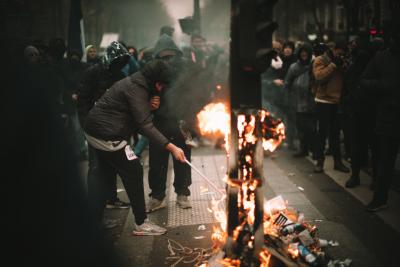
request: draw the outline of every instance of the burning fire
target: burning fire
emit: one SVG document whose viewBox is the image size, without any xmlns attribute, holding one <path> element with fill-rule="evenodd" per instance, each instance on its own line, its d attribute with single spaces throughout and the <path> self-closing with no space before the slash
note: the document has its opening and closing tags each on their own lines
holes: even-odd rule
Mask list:
<svg viewBox="0 0 400 267">
<path fill-rule="evenodd" d="M 285 127 L 283 123 L 279 120 L 273 118 L 269 112 L 265 110 L 261 110 L 259 116 L 260 114 L 260 118 L 262 127 L 263 143 L 262 143 L 264 150 L 272 152 L 280 145 L 285 138 Z"/>
<path fill-rule="evenodd" d="M 228 153 L 229 149 L 230 119 L 230 115 L 227 107 L 224 103 L 218 102 L 220 103 L 211 103 L 206 106 L 196 115 L 199 123 L 199 128 L 202 135 L 214 135 L 223 134 L 224 136 L 226 153 Z M 281 120 L 273 118 L 269 112 L 265 110 L 259 110 L 258 118 L 261 124 L 262 140 L 262 145 L 264 150 L 272 152 L 280 145 L 285 138 L 285 127 Z M 255 143 L 257 140 L 256 136 L 253 134 L 256 122 L 256 116 L 252 116 L 251 120 L 248 124 L 244 125 L 244 115 L 239 115 L 237 125 L 239 132 L 245 132 L 245 138 L 247 143 Z M 239 148 L 241 147 L 242 143 L 239 143 Z"/>
<path fill-rule="evenodd" d="M 230 115 L 227 106 L 223 103 L 210 103 L 201 110 L 197 115 L 197 117 L 199 124 L 200 131 L 202 135 L 213 134 L 223 134 L 225 142 L 225 148 L 227 152 L 229 151 L 228 142 L 229 135 L 230 131 Z"/>
</svg>

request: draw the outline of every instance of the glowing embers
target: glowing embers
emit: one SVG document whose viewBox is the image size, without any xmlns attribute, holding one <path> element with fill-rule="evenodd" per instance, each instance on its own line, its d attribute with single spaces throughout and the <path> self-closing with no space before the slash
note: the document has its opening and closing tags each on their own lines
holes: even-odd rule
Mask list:
<svg viewBox="0 0 400 267">
<path fill-rule="evenodd" d="M 199 128 L 202 135 L 210 135 L 208 134 L 215 135 L 222 134 L 224 137 L 225 145 L 225 149 L 228 153 L 229 149 L 228 144 L 229 144 L 228 139 L 230 131 L 230 115 L 227 106 L 223 103 L 210 103 L 201 110 L 197 115 L 197 119 L 199 124 Z"/>
<path fill-rule="evenodd" d="M 261 123 L 261 129 L 263 140 L 263 146 L 264 150 L 272 152 L 280 145 L 285 138 L 285 127 L 281 120 L 273 118 L 269 112 L 265 110 L 260 110 L 259 114 Z"/>
</svg>

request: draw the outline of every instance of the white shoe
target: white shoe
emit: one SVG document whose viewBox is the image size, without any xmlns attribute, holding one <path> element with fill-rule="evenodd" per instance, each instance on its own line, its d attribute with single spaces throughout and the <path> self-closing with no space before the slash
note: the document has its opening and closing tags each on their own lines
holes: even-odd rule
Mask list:
<svg viewBox="0 0 400 267">
<path fill-rule="evenodd" d="M 178 195 L 177 198 L 177 203 L 179 207 L 183 209 L 187 209 L 192 207 L 191 203 L 188 198 L 188 196 L 182 195 Z"/>
<path fill-rule="evenodd" d="M 165 197 L 163 200 L 159 200 L 155 198 L 151 197 L 150 201 L 149 202 L 147 211 L 148 213 L 167 207 Z"/>
<path fill-rule="evenodd" d="M 144 236 L 161 235 L 165 234 L 167 231 L 166 229 L 157 225 L 152 222 L 147 218 L 141 225 L 137 225 L 135 222 L 133 229 L 132 234 L 138 236 Z"/>
</svg>

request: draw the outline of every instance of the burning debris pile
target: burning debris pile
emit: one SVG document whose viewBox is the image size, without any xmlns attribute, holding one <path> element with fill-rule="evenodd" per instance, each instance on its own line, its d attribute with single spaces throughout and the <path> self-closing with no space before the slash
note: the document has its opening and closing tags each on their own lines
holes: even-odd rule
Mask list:
<svg viewBox="0 0 400 267">
<path fill-rule="evenodd" d="M 214 233 L 212 237 L 214 252 L 214 257 L 206 263 L 201 264 L 202 267 L 221 266 L 237 267 L 242 266 L 259 266 L 263 267 L 272 266 L 302 267 L 311 266 L 315 267 L 319 266 L 323 267 L 343 267 L 350 266 L 352 262 L 350 259 L 341 260 L 334 260 L 325 253 L 324 249 L 329 246 L 340 246 L 337 242 L 325 240 L 319 237 L 318 228 L 310 222 L 305 220 L 304 214 L 295 209 L 291 208 L 280 195 L 268 201 L 264 200 L 263 233 L 263 242 L 261 250 L 258 253 L 258 259 L 246 259 L 246 250 L 255 248 L 252 243 L 255 239 L 252 233 L 251 225 L 245 224 L 241 227 L 236 229 L 233 239 L 241 241 L 233 248 L 227 248 L 229 245 L 229 236 L 219 228 L 214 228 Z M 230 257 L 226 257 L 228 249 L 235 251 Z"/>
<path fill-rule="evenodd" d="M 221 103 L 207 105 L 198 115 L 200 130 L 204 133 L 211 134 L 219 132 L 225 135 L 227 154 L 229 161 L 229 167 L 227 175 L 224 179 L 227 185 L 226 194 L 218 201 L 212 203 L 214 216 L 220 222 L 220 226 L 215 228 L 212 236 L 214 253 L 212 258 L 200 266 L 222 266 L 245 267 L 259 266 L 263 267 L 272 266 L 330 266 L 349 266 L 352 260 L 334 261 L 322 250 L 326 246 L 335 244 L 319 238 L 317 227 L 304 219 L 304 215 L 298 211 L 290 208 L 281 196 L 265 201 L 262 189 L 263 181 L 263 150 L 274 151 L 285 138 L 285 127 L 281 120 L 273 118 L 267 110 L 256 110 L 234 111 L 230 117 L 225 106 Z M 226 201 L 227 212 L 221 209 L 221 201 Z"/>
<path fill-rule="evenodd" d="M 306 221 L 303 214 L 298 211 L 287 206 L 287 204 L 280 195 L 268 201 L 264 202 L 264 243 L 266 252 L 278 259 L 287 266 L 349 266 L 351 261 L 347 260 L 343 262 L 334 261 L 322 250 L 329 245 L 334 246 L 339 245 L 335 242 L 329 241 L 319 238 L 318 230 L 316 226 Z"/>
</svg>

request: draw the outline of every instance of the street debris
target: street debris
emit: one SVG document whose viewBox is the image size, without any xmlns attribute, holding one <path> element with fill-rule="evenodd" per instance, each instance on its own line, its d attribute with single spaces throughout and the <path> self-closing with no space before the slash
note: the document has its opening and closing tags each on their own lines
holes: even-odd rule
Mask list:
<svg viewBox="0 0 400 267">
<path fill-rule="evenodd" d="M 327 267 L 346 267 L 351 265 L 352 261 L 351 259 L 345 259 L 344 261 L 336 260 L 332 260 L 328 263 Z"/>
<path fill-rule="evenodd" d="M 304 188 L 300 186 L 298 186 L 298 188 L 300 191 L 304 191 Z"/>
<path fill-rule="evenodd" d="M 206 237 L 204 236 L 195 236 L 194 239 L 199 240 L 199 239 L 203 239 Z"/>
<path fill-rule="evenodd" d="M 323 250 L 327 246 L 336 247 L 340 245 L 337 241 L 323 239 L 319 238 L 318 228 L 314 225 L 304 220 L 304 214 L 289 206 L 280 195 L 270 200 L 264 202 L 264 230 L 265 238 L 264 243 L 266 247 L 266 251 L 272 255 L 278 258 L 283 262 L 290 262 L 296 266 L 314 266 L 339 267 L 351 266 L 352 259 L 338 260 L 332 260 Z M 297 187 L 301 190 L 305 190 L 301 187 Z M 318 222 L 323 220 L 314 220 Z"/>
<path fill-rule="evenodd" d="M 168 238 L 168 245 L 169 255 L 166 259 L 168 265 L 172 267 L 176 266 L 180 263 L 186 264 L 190 264 L 190 266 L 198 266 L 206 261 L 211 255 L 213 251 L 211 247 L 206 249 L 202 248 L 193 248 L 186 247 L 174 240 Z"/>
<path fill-rule="evenodd" d="M 206 230 L 206 226 L 204 225 L 200 225 L 197 230 L 199 231 L 203 231 Z"/>
</svg>

